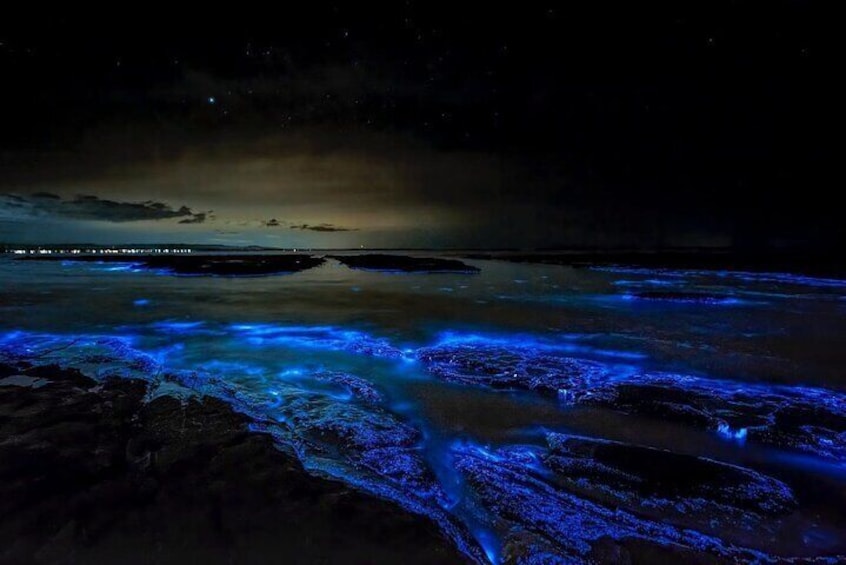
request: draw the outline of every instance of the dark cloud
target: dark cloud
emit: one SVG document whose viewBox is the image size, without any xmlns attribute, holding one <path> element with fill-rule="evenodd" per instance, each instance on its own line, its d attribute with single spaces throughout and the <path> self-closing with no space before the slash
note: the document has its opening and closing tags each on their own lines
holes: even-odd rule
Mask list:
<svg viewBox="0 0 846 565">
<path fill-rule="evenodd" d="M 263 225 L 267 227 L 287 227 L 293 230 L 304 230 L 316 232 L 343 232 L 358 231 L 358 228 L 348 228 L 334 225 L 330 223 L 312 224 L 303 223 L 299 224 L 289 224 L 291 223 L 277 220 L 279 219 L 274 218 L 262 222 Z"/>
<path fill-rule="evenodd" d="M 291 229 L 307 230 L 319 232 L 342 232 L 357 231 L 357 228 L 349 228 L 337 226 L 327 223 L 317 224 L 318 225 L 303 224 L 291 226 Z"/>
<path fill-rule="evenodd" d="M 178 222 L 180 224 L 200 224 L 205 222 L 207 218 L 207 213 L 195 213 L 192 217 L 183 219 Z"/>
<path fill-rule="evenodd" d="M 183 223 L 202 223 L 207 218 L 205 213 L 195 213 L 185 205 L 175 209 L 167 204 L 155 201 L 131 202 L 103 199 L 95 195 L 78 195 L 70 199 L 64 199 L 49 193 L 36 193 L 29 197 L 13 194 L 0 195 L 0 212 L 18 219 L 29 217 L 44 217 L 62 219 L 103 221 L 116 223 L 177 218 L 185 218 L 191 221 Z"/>
</svg>

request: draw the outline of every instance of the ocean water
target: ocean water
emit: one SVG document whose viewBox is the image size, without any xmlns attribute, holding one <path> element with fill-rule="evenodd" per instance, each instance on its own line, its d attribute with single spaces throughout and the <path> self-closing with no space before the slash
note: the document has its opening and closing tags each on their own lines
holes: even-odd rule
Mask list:
<svg viewBox="0 0 846 565">
<path fill-rule="evenodd" d="M 430 516 L 473 558 L 497 562 L 513 551 L 513 529 L 532 531 L 537 556 L 560 541 L 530 515 L 494 505 L 466 471 L 465 457 L 484 458 L 508 469 L 524 465 L 525 473 L 561 490 L 561 482 L 549 478 L 549 434 L 558 433 L 660 449 L 726 463 L 775 479 L 792 491 L 796 507 L 740 534 L 714 508 L 706 509 L 718 524 L 701 533 L 721 547 L 748 547 L 764 556 L 839 556 L 846 552 L 846 431 L 839 428 L 846 391 L 846 281 L 779 274 L 622 268 L 580 268 L 466 260 L 482 270 L 477 274 L 402 274 L 352 270 L 334 261 L 296 274 L 254 278 L 176 277 L 112 264 L 0 261 L 0 338 L 8 350 L 38 355 L 73 366 L 89 349 L 116 342 L 149 361 L 162 394 L 211 394 L 225 399 L 255 419 L 255 429 L 275 435 L 281 448 L 297 453 L 312 472 L 336 478 Z M 590 397 L 593 388 L 656 384 L 641 375 L 661 375 L 662 389 L 707 398 L 705 424 L 695 425 L 674 414 L 666 418 L 640 404 L 621 404 L 619 387 L 598 399 Z M 753 399 L 777 395 L 782 407 L 827 405 L 825 421 L 798 423 L 789 439 L 758 431 L 763 408 Z M 660 515 L 634 511 L 631 524 L 603 518 L 611 536 L 660 538 L 650 524 L 662 522 Z M 572 387 L 535 386 L 569 358 L 592 369 Z M 586 515 L 609 503 L 600 496 L 570 489 L 566 495 L 592 501 Z M 681 525 L 666 535 L 669 543 L 693 544 Z M 742 395 L 754 418 L 736 418 L 739 402 L 728 393 Z M 333 444 L 314 431 L 329 429 L 344 439 Z M 598 537 L 585 529 L 573 537 L 590 541 Z M 122 365 L 114 361 L 103 369 L 122 375 Z M 555 495 L 556 512 L 572 499 Z M 511 457 L 519 447 L 533 462 Z M 358 430 L 356 422 L 372 417 L 378 420 Z M 489 386 L 491 373 L 509 381 Z M 111 346 L 109 356 L 126 354 Z"/>
</svg>

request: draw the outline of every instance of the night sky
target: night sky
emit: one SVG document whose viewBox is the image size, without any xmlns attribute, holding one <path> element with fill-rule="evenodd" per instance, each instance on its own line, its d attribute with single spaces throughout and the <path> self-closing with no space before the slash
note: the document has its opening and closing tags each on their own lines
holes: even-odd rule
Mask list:
<svg viewBox="0 0 846 565">
<path fill-rule="evenodd" d="M 41 9 L 25 15 L 6 14 L 0 24 L 0 242 L 197 243 L 291 247 L 657 247 L 699 245 L 753 249 L 807 246 L 837 249 L 845 241 L 840 212 L 825 195 L 842 183 L 831 166 L 843 100 L 838 87 L 842 66 L 834 50 L 837 20 L 814 2 L 543 3 L 527 1 L 504 3 L 398 1 L 389 4 L 314 1 L 267 8 L 230 3 L 187 19 L 140 4 L 87 15 Z"/>
</svg>

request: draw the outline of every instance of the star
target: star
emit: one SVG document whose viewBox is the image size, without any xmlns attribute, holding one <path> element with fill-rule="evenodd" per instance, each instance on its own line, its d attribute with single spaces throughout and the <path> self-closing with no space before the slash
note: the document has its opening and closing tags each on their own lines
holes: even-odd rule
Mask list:
<svg viewBox="0 0 846 565">
<path fill-rule="evenodd" d="M 207 100 L 209 104 L 214 105 L 216 102 L 216 98 L 212 96 L 209 96 Z"/>
</svg>

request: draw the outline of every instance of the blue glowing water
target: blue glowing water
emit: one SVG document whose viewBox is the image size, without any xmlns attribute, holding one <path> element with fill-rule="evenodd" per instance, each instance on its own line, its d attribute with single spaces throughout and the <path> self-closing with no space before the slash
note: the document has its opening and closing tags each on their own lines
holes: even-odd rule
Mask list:
<svg viewBox="0 0 846 565">
<path fill-rule="evenodd" d="M 841 555 L 846 549 L 846 301 L 846 281 L 776 274 L 628 269 L 593 270 L 474 261 L 481 274 L 386 274 L 348 269 L 334 262 L 293 275 L 258 278 L 174 277 L 116 265 L 0 261 L 0 360 L 26 359 L 80 368 L 94 377 L 119 376 L 149 380 L 152 394 L 217 396 L 252 418 L 254 430 L 273 435 L 281 448 L 296 454 L 311 472 L 338 479 L 433 519 L 451 541 L 475 561 L 588 562 L 600 538 L 703 551 L 733 559 L 785 556 Z M 692 475 L 725 474 L 721 489 L 651 491 L 667 483 L 658 470 L 629 465 L 625 453 L 665 458 Z M 637 292 L 656 290 L 719 296 L 719 300 L 638 300 Z"/>
</svg>

